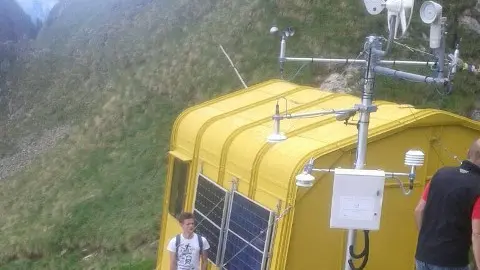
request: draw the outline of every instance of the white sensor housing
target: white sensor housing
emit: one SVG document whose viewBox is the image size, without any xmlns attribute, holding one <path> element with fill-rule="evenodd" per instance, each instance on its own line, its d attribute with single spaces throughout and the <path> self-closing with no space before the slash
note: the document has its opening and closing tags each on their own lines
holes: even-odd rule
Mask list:
<svg viewBox="0 0 480 270">
<path fill-rule="evenodd" d="M 278 27 L 274 26 L 273 25 L 270 29 L 270 33 L 273 34 L 277 33 L 279 31 Z"/>
<path fill-rule="evenodd" d="M 371 15 L 376 15 L 381 13 L 385 8 L 388 11 L 387 16 L 388 27 L 389 31 L 393 31 L 393 38 L 396 39 L 403 37 L 406 33 L 409 27 L 412 17 L 413 10 L 414 6 L 414 0 L 364 0 L 364 3 L 367 10 Z M 399 35 L 397 32 L 400 30 Z"/>
<path fill-rule="evenodd" d="M 435 49 L 440 48 L 441 44 L 442 36 L 442 27 L 441 23 L 442 11 L 442 6 L 435 2 L 431 1 L 427 1 L 422 4 L 420 11 L 420 15 L 423 22 L 430 25 L 430 48 Z"/>
<path fill-rule="evenodd" d="M 421 6 L 420 11 L 420 15 L 423 22 L 427 24 L 431 24 L 436 21 L 441 17 L 442 13 L 442 6 L 439 4 L 435 2 L 431 1 L 425 1 Z"/>
<path fill-rule="evenodd" d="M 375 15 L 380 14 L 385 7 L 385 1 L 383 0 L 364 0 L 364 3 L 368 12 L 373 15 Z"/>
<path fill-rule="evenodd" d="M 405 155 L 405 159 L 404 164 L 408 166 L 413 166 L 418 167 L 423 166 L 424 162 L 425 156 L 423 152 L 419 150 L 409 150 Z"/>
<path fill-rule="evenodd" d="M 276 143 L 281 142 L 286 140 L 288 138 L 282 133 L 273 133 L 267 137 L 267 141 L 271 143 Z"/>
<path fill-rule="evenodd" d="M 310 173 L 303 171 L 305 172 L 303 172 L 295 177 L 296 181 L 296 185 L 299 187 L 312 187 L 315 179 L 313 175 L 309 174 Z"/>
</svg>

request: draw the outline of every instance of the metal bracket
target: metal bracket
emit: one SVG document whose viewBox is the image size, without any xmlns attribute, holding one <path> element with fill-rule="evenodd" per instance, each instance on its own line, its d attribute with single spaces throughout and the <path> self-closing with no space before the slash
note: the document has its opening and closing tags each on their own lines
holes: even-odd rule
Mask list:
<svg viewBox="0 0 480 270">
<path fill-rule="evenodd" d="M 360 112 L 376 112 L 378 110 L 378 106 L 373 104 L 368 106 L 367 105 L 359 104 L 355 104 L 354 107 L 356 109 Z"/>
</svg>

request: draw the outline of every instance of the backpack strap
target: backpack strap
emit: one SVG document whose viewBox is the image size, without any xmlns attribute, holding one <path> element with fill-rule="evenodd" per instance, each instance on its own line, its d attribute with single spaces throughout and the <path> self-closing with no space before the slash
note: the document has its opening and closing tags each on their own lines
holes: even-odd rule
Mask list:
<svg viewBox="0 0 480 270">
<path fill-rule="evenodd" d="M 178 250 L 180 243 L 180 234 L 178 234 L 177 233 L 175 243 L 176 247 L 176 251 L 175 253 L 177 262 L 178 260 Z"/>
<path fill-rule="evenodd" d="M 200 251 L 200 259 L 202 254 L 203 248 L 203 243 L 202 236 L 199 234 L 197 234 L 198 243 L 200 248 L 199 253 Z"/>
</svg>

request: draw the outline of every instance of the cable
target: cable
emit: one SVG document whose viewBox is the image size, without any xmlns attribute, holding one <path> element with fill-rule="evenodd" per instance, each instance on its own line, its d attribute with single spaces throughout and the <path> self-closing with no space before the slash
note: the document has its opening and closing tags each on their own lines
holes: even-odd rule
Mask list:
<svg viewBox="0 0 480 270">
<path fill-rule="evenodd" d="M 401 188 L 404 195 L 409 195 L 413 189 L 413 187 L 411 187 L 407 190 L 404 185 L 402 181 L 396 176 L 391 177 L 396 180 L 399 184 L 399 185 Z"/>
<path fill-rule="evenodd" d="M 355 254 L 352 245 L 349 246 L 349 250 L 350 256 L 354 258 L 355 259 L 359 259 L 364 258 L 361 265 L 358 268 L 354 266 L 353 262 L 351 259 L 347 261 L 349 265 L 352 270 L 360 270 L 364 269 L 368 261 L 369 255 L 369 232 L 368 230 L 364 230 L 365 245 L 363 251 L 359 254 Z"/>
</svg>

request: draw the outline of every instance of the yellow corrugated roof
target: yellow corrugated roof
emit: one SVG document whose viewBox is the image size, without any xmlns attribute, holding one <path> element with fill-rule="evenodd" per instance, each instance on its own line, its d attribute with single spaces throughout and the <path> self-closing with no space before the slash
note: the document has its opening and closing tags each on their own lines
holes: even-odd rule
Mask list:
<svg viewBox="0 0 480 270">
<path fill-rule="evenodd" d="M 346 125 L 342 122 L 336 121 L 333 116 L 329 116 L 281 121 L 281 129 L 290 139 L 277 144 L 267 143 L 266 138 L 273 130 L 273 122 L 271 118 L 274 113 L 275 105 L 278 101 L 283 114 L 286 104 L 290 113 L 303 112 L 315 110 L 349 108 L 360 102 L 359 98 L 351 95 L 334 93 L 311 87 L 302 86 L 280 80 L 271 80 L 212 100 L 187 109 L 178 117 L 173 130 L 171 149 L 191 158 L 195 161 L 200 153 L 203 160 L 218 167 L 219 173 L 216 181 L 220 183 L 224 181 L 226 166 L 236 175 L 242 176 L 250 185 L 249 194 L 253 198 L 256 189 L 273 194 L 277 194 L 279 198 L 285 197 L 291 183 L 290 175 L 297 170 L 312 156 L 316 156 L 356 143 L 357 133 L 356 125 Z M 415 125 L 435 125 L 440 122 L 444 124 L 459 124 L 480 130 L 479 124 L 466 118 L 442 111 L 429 109 L 416 109 L 411 106 L 382 101 L 375 101 L 379 111 L 371 114 L 369 137 Z M 353 117 L 352 124 L 357 122 L 359 115 Z M 262 175 L 262 183 L 258 183 L 258 175 Z"/>
</svg>

